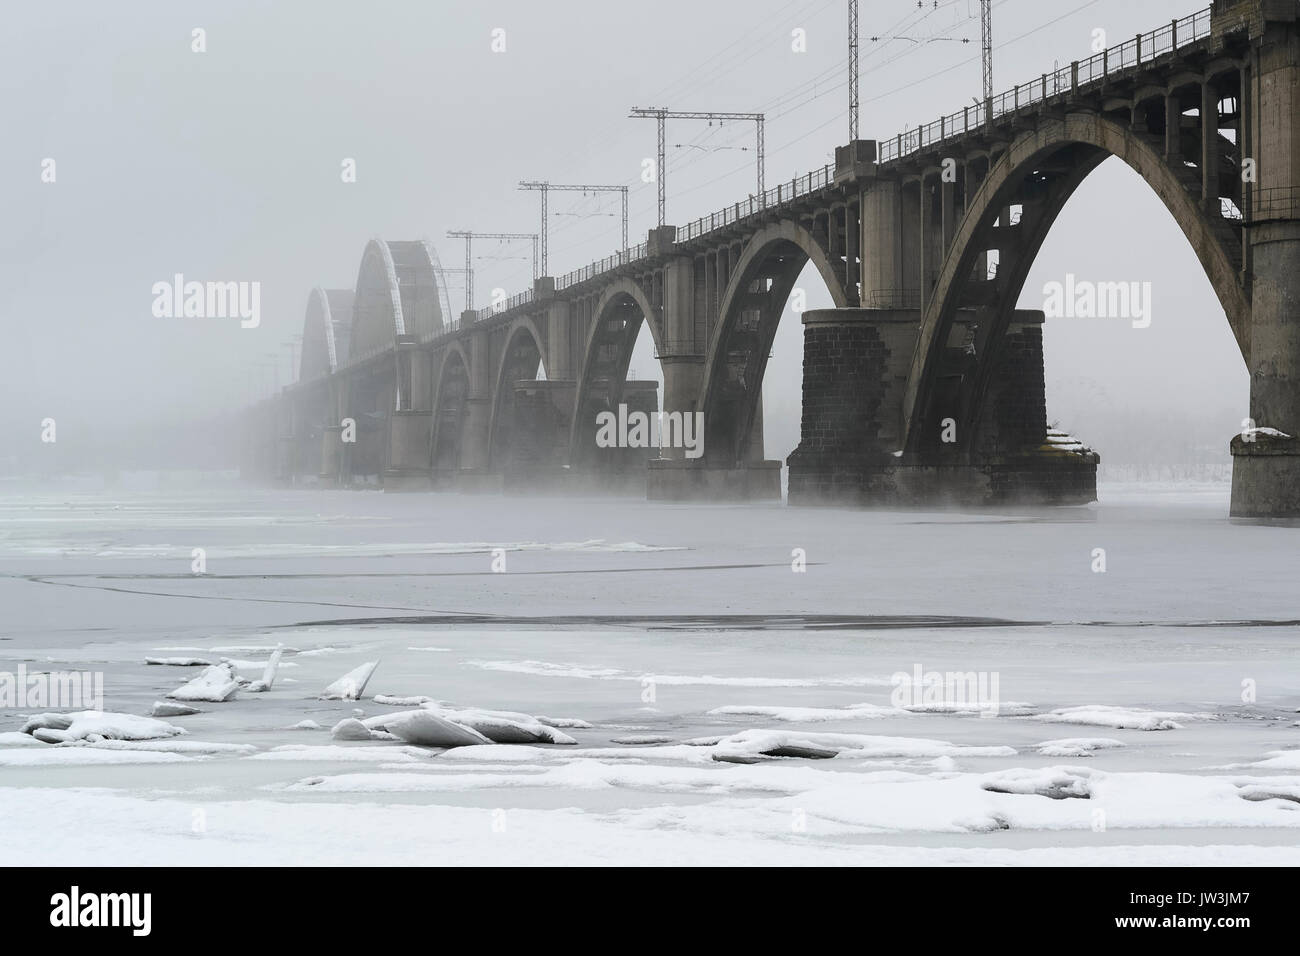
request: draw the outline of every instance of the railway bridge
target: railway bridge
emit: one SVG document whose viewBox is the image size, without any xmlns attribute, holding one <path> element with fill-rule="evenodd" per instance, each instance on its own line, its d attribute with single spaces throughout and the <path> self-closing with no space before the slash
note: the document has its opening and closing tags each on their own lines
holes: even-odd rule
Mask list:
<svg viewBox="0 0 1300 956">
<path fill-rule="evenodd" d="M 657 226 L 640 245 L 560 277 L 545 276 L 505 303 L 453 317 L 429 242 L 371 240 L 350 290 L 318 288 L 308 295 L 299 380 L 249 411 L 243 465 L 253 474 L 285 481 L 378 482 L 386 489 L 643 488 L 651 498 L 780 497 L 780 465 L 763 454 L 762 384 L 773 337 L 798 275 L 811 262 L 830 291 L 835 308 L 805 312 L 802 441 L 788 460 L 790 503 L 1083 502 L 1094 498 L 1097 457 L 1079 441 L 1050 432 L 1044 396 L 1042 312 L 1017 308 L 1030 266 L 1068 199 L 1109 156 L 1123 160 L 1152 188 L 1185 234 L 1218 298 L 1250 374 L 1250 421 L 1230 442 L 1234 463 L 1231 513 L 1245 517 L 1300 517 L 1300 372 L 1300 4 L 1293 0 L 1216 0 L 1211 7 L 893 138 L 856 140 L 836 149 L 834 163 L 681 226 Z M 702 455 L 689 458 L 682 448 L 609 447 L 598 439 L 598 415 L 621 411 L 703 416 Z M 627 380 L 632 349 L 643 323 L 652 337 L 664 382 Z"/>
</svg>

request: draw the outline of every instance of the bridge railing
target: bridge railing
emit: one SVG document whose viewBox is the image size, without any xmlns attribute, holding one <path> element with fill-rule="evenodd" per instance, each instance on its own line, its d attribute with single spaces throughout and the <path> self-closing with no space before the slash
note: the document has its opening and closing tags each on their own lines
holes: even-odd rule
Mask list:
<svg viewBox="0 0 1300 956">
<path fill-rule="evenodd" d="M 1122 71 L 1134 68 L 1210 35 L 1210 8 L 1199 12 L 1100 52 L 1089 58 L 1059 69 L 993 97 L 987 104 L 969 107 L 879 143 L 879 163 L 894 161 L 950 138 L 962 135 L 990 121 L 1100 81 Z"/>
<path fill-rule="evenodd" d="M 648 250 L 647 243 L 642 243 L 630 249 L 622 251 L 557 278 L 555 286 L 557 291 L 588 280 L 620 266 L 645 258 Z"/>
<path fill-rule="evenodd" d="M 1251 202 L 1246 205 L 1249 212 L 1248 222 L 1271 220 L 1300 219 L 1300 187 L 1285 186 L 1279 187 L 1257 188 L 1253 190 Z"/>
<path fill-rule="evenodd" d="M 834 176 L 832 166 L 826 165 L 801 177 L 796 177 L 766 190 L 759 196 L 750 195 L 747 200 L 736 203 L 689 223 L 677 232 L 677 242 L 698 238 L 717 229 L 723 228 L 770 208 L 815 192 L 832 184 Z"/>
<path fill-rule="evenodd" d="M 478 322 L 505 311 L 518 307 L 531 301 L 533 297 L 533 290 L 526 290 L 506 300 L 498 306 L 490 306 L 474 311 L 474 321 Z"/>
</svg>

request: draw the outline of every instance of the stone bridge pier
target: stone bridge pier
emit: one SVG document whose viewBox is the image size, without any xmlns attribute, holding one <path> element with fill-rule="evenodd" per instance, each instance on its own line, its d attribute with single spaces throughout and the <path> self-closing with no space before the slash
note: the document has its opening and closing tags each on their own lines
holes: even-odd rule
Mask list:
<svg viewBox="0 0 1300 956">
<path fill-rule="evenodd" d="M 1250 374 L 1250 417 L 1241 433 L 1232 439 L 1233 471 L 1231 515 L 1243 518 L 1300 518 L 1300 26 L 1296 3 L 1224 5 L 1219 28 L 1245 32 L 1252 40 L 1243 69 L 1247 90 L 1241 101 L 1247 116 L 1249 154 L 1255 158 L 1259 182 L 1249 188 L 1246 202 L 1252 224 L 1246 239 L 1246 274 L 1250 292 L 1249 336 L 1245 356 Z"/>
</svg>

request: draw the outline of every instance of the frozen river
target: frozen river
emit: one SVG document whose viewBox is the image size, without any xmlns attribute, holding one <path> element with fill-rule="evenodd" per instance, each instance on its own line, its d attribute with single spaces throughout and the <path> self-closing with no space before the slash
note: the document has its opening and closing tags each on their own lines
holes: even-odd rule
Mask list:
<svg viewBox="0 0 1300 956">
<path fill-rule="evenodd" d="M 274 687 L 166 719 L 186 734 L 152 741 L 49 745 L 17 732 L 31 708 L 0 709 L 0 851 L 7 863 L 1062 863 L 1300 863 L 1300 529 L 1230 523 L 1226 486 L 1104 486 L 1100 505 L 1051 511 L 883 512 L 563 499 L 258 490 L 218 481 L 181 491 L 8 490 L 0 494 L 0 669 L 103 672 L 105 711 L 141 715 L 202 668 L 145 664 L 145 657 L 231 659 L 245 676 L 258 677 L 273 647 L 286 647 Z M 577 741 L 568 745 L 493 744 L 442 751 L 388 740 L 336 741 L 330 727 L 359 710 L 365 719 L 414 706 L 376 702 L 375 695 L 545 716 Z M 977 673 L 986 692 L 976 707 L 898 700 L 898 674 Z M 361 701 L 318 699 L 325 686 L 361 663 L 379 661 Z M 764 756 L 779 747 L 820 756 Z"/>
</svg>

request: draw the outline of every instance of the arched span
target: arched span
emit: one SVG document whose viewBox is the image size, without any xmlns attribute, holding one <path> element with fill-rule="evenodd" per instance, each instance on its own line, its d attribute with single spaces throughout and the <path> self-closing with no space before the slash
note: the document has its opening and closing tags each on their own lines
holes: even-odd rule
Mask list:
<svg viewBox="0 0 1300 956">
<path fill-rule="evenodd" d="M 470 360 L 460 343 L 452 342 L 442 355 L 437 376 L 437 384 L 431 419 L 430 462 L 431 471 L 450 473 L 461 469 L 467 404 L 469 397 Z"/>
<path fill-rule="evenodd" d="M 353 357 L 362 358 L 393 347 L 397 336 L 406 334 L 406 329 L 395 265 L 387 241 L 373 238 L 366 246 L 359 269 L 355 292 L 351 344 Z"/>
<path fill-rule="evenodd" d="M 1019 136 L 993 163 L 962 217 L 926 306 L 909 376 L 904 405 L 906 446 L 915 451 L 923 447 L 936 373 L 958 309 L 982 253 L 998 246 L 993 225 L 1028 184 L 1044 185 L 1045 200 L 1020 237 L 1020 246 L 1010 258 L 1003 249 L 993 315 L 980 352 L 987 356 L 996 355 L 1034 258 L 1066 202 L 1090 172 L 1111 155 L 1119 158 L 1134 170 L 1156 193 L 1188 239 L 1221 303 L 1243 356 L 1249 356 L 1249 300 L 1240 280 L 1239 255 L 1234 253 L 1234 236 L 1223 220 L 1212 220 L 1151 142 L 1129 128 L 1097 114 L 1074 113 L 1054 120 L 1044 120 L 1038 129 Z M 970 388 L 972 394 L 964 416 L 968 423 L 976 419 L 994 362 L 983 360 Z M 1057 165 L 1054 182 L 1045 170 Z"/>
<path fill-rule="evenodd" d="M 526 315 L 512 322 L 506 336 L 494 381 L 488 440 L 489 469 L 501 469 L 508 454 L 526 455 L 525 441 L 515 450 L 511 446 L 516 439 L 526 439 L 526 435 L 518 429 L 518 410 L 515 386 L 518 381 L 536 379 L 539 366 L 544 370 L 545 341 L 535 324 Z"/>
<path fill-rule="evenodd" d="M 331 374 L 347 361 L 347 336 L 352 318 L 353 290 L 326 290 L 317 286 L 309 295 L 303 326 L 299 374 L 299 381 L 308 382 Z"/>
<path fill-rule="evenodd" d="M 444 331 L 446 319 L 442 304 L 443 298 L 439 285 L 440 268 L 435 250 L 428 240 L 392 241 L 387 242 L 398 285 L 406 334 L 415 336 L 418 341 L 427 341 Z"/>
<path fill-rule="evenodd" d="M 373 238 L 366 246 L 358 273 L 353 310 L 351 349 L 356 358 L 364 358 L 393 347 L 397 336 L 411 335 L 421 342 L 432 338 L 445 329 L 439 295 L 434 253 L 426 240 L 388 241 Z"/>
<path fill-rule="evenodd" d="M 738 259 L 720 303 L 718 321 L 710 341 L 698 408 L 704 415 L 704 456 L 723 467 L 750 458 L 751 435 L 761 394 L 762 382 L 776 329 L 795 282 L 805 266 L 811 261 L 827 285 L 836 309 L 851 305 L 849 294 L 828 252 L 802 224 L 782 221 L 763 228 L 750 239 Z"/>
<path fill-rule="evenodd" d="M 621 399 L 633 350 L 643 323 L 648 325 L 656 348 L 656 354 L 661 354 L 661 320 L 644 289 L 630 278 L 621 278 L 605 288 L 593 311 L 593 319 L 584 350 L 584 358 L 577 385 L 569 446 L 570 464 L 586 462 L 595 449 L 596 417 L 601 411 L 615 410 Z"/>
</svg>

